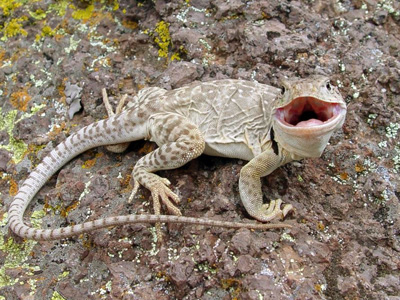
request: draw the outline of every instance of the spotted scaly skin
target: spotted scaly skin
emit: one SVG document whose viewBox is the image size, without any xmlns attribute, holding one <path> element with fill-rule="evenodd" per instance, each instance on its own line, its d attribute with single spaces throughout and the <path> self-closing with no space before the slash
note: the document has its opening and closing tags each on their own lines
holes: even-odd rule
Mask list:
<svg viewBox="0 0 400 300">
<path fill-rule="evenodd" d="M 22 184 L 9 209 L 8 227 L 17 235 L 27 239 L 42 240 L 60 239 L 106 227 L 134 223 L 183 223 L 210 226 L 265 229 L 291 227 L 283 223 L 248 223 L 226 222 L 207 219 L 183 217 L 176 206 L 179 202 L 179 197 L 169 189 L 170 181 L 153 173 L 157 171 L 177 168 L 202 154 L 243 159 L 249 161 L 241 170 L 239 184 L 240 196 L 249 215 L 262 222 L 285 216 L 292 208 L 291 204 L 282 207 L 280 198 L 263 205 L 260 178 L 269 174 L 284 163 L 306 157 L 315 157 L 321 154 L 333 132 L 343 124 L 346 111 L 345 103 L 336 88 L 331 86 L 327 78 L 319 76 L 309 78 L 285 82 L 282 90 L 271 86 L 243 80 L 223 80 L 192 84 L 184 87 L 169 91 L 159 88 L 145 88 L 125 105 L 121 104 L 114 115 L 103 90 L 103 94 L 109 118 L 89 125 L 74 133 L 50 152 Z M 110 217 L 62 228 L 50 229 L 38 229 L 30 227 L 23 222 L 24 212 L 35 195 L 52 175 L 71 159 L 90 148 L 106 145 L 112 152 L 123 152 L 131 141 L 146 139 L 156 142 L 160 147 L 141 158 L 135 166 L 132 173 L 135 183 L 133 196 L 140 184 L 150 190 L 153 200 L 154 215 L 131 215 Z M 161 202 L 165 205 L 172 215 L 161 215 Z M 160 237 L 159 224 L 157 231 Z"/>
</svg>

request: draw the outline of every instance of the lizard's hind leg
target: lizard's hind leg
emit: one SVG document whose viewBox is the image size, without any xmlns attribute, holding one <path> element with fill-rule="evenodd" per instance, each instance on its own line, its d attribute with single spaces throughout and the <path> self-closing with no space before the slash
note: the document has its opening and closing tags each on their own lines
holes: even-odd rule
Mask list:
<svg viewBox="0 0 400 300">
<path fill-rule="evenodd" d="M 197 127 L 183 116 L 169 113 L 164 115 L 158 115 L 150 121 L 150 136 L 160 147 L 140 159 L 135 166 L 132 173 L 132 177 L 139 183 L 151 191 L 153 202 L 154 213 L 158 215 L 161 213 L 161 202 L 166 206 L 169 212 L 175 215 L 181 215 L 180 210 L 174 205 L 180 202 L 178 195 L 171 191 L 169 187 L 170 183 L 168 179 L 159 176 L 153 173 L 159 170 L 175 169 L 182 166 L 203 153 L 205 144 L 203 136 Z M 161 238 L 160 224 L 156 225 L 158 238 Z"/>
<path fill-rule="evenodd" d="M 107 93 L 105 88 L 102 89 L 102 94 L 103 100 L 108 116 L 109 117 L 113 116 L 116 114 L 119 114 L 123 110 L 127 96 L 126 94 L 122 96 L 117 106 L 116 111 L 114 114 L 114 112 L 111 106 L 108 98 Z M 128 147 L 130 143 L 128 141 L 127 143 L 123 143 L 119 144 L 111 145 L 106 146 L 106 149 L 111 152 L 116 153 L 121 153 L 125 151 Z"/>
</svg>

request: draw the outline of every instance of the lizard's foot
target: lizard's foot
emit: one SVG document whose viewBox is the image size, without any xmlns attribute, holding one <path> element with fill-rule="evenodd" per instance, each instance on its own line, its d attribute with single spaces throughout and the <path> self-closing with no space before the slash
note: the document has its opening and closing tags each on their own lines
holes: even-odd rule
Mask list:
<svg viewBox="0 0 400 300">
<path fill-rule="evenodd" d="M 175 215 L 180 216 L 182 215 L 181 211 L 171 202 L 169 198 L 171 198 L 175 203 L 179 203 L 180 201 L 179 197 L 169 189 L 170 182 L 168 179 L 160 177 L 154 174 L 150 174 L 156 179 L 149 185 L 147 187 L 151 192 L 152 195 L 154 212 L 157 216 L 161 214 L 161 206 L 160 199 L 166 206 L 169 212 Z M 156 223 L 155 226 L 158 243 L 161 244 L 163 240 L 163 236 L 160 223 Z"/>
<path fill-rule="evenodd" d="M 283 206 L 283 209 L 281 209 L 282 202 L 281 198 L 276 200 L 271 200 L 270 204 L 266 204 L 262 205 L 261 210 L 260 208 L 261 221 L 268 221 L 272 220 L 276 218 L 284 218 L 292 209 L 293 211 L 293 207 L 291 204 L 287 204 Z"/>
<path fill-rule="evenodd" d="M 156 177 L 157 177 L 157 181 L 153 182 L 150 186 L 146 187 L 151 191 L 153 202 L 158 202 L 158 204 L 155 204 L 157 210 L 161 210 L 161 206 L 160 199 L 166 206 L 169 212 L 175 215 L 180 216 L 182 215 L 181 211 L 168 199 L 171 198 L 175 204 L 181 203 L 179 196 L 172 192 L 169 188 L 170 182 L 168 179 L 157 176 L 159 175 L 151 174 Z M 128 199 L 128 203 L 131 203 L 138 190 L 140 183 L 136 180 L 134 180 L 134 186 L 130 195 Z"/>
<path fill-rule="evenodd" d="M 123 108 L 124 108 L 126 99 L 127 99 L 127 94 L 123 95 L 118 104 L 115 113 L 114 112 L 110 104 L 107 93 L 105 88 L 103 88 L 102 91 L 103 102 L 107 112 L 109 118 L 121 112 L 122 112 Z M 125 151 L 128 147 L 129 146 L 129 142 L 125 143 L 123 143 L 114 145 L 110 145 L 106 146 L 106 149 L 111 152 L 116 153 L 121 153 Z"/>
<path fill-rule="evenodd" d="M 178 204 L 180 201 L 179 196 L 172 192 L 168 186 L 170 185 L 170 181 L 166 178 L 162 178 L 154 174 L 153 175 L 158 177 L 156 182 L 152 183 L 150 188 L 148 187 L 151 192 L 154 204 L 158 208 L 160 208 L 160 200 L 167 208 L 169 212 L 175 215 L 180 216 L 182 215 L 181 211 L 172 203 L 170 199 L 172 199 L 174 203 Z"/>
</svg>

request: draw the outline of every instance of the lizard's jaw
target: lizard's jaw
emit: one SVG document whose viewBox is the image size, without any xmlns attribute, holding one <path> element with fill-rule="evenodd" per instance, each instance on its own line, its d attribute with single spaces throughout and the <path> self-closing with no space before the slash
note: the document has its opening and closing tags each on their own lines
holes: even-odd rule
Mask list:
<svg viewBox="0 0 400 300">
<path fill-rule="evenodd" d="M 336 102 L 328 102 L 312 97 L 298 97 L 285 106 L 275 109 L 273 114 L 274 124 L 274 128 L 278 142 L 280 142 L 284 148 L 303 157 L 316 157 L 320 156 L 330 137 L 336 129 L 340 128 L 344 121 L 346 113 L 346 107 L 344 103 L 340 101 Z"/>
<path fill-rule="evenodd" d="M 275 115 L 276 119 L 285 127 L 295 127 L 299 128 L 318 127 L 320 131 L 324 125 L 335 125 L 338 118 L 345 113 L 345 110 L 340 103 L 335 103 L 327 102 L 311 97 L 300 97 L 293 100 L 285 106 L 277 109 Z"/>
</svg>

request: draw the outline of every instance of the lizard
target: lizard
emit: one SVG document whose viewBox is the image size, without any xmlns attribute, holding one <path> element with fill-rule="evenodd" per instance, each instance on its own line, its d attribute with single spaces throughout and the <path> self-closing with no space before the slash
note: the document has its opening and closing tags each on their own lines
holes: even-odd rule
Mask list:
<svg viewBox="0 0 400 300">
<path fill-rule="evenodd" d="M 343 125 L 346 113 L 346 103 L 337 89 L 326 76 L 315 75 L 304 79 L 283 80 L 280 88 L 252 81 L 229 79 L 193 83 L 176 89 L 168 90 L 156 87 L 148 87 L 141 90 L 124 107 L 120 106 L 115 114 L 107 105 L 106 92 L 102 95 L 110 118 L 95 122 L 74 133 L 48 153 L 22 184 L 9 207 L 8 222 L 10 230 L 22 238 L 38 240 L 49 240 L 60 239 L 106 227 L 134 223 L 180 223 L 239 228 L 279 228 L 292 226 L 284 223 L 266 223 L 279 217 L 284 217 L 294 208 L 289 204 L 283 205 L 281 199 L 273 200 L 268 204 L 263 204 L 263 194 L 261 188 L 261 179 L 288 162 L 311 157 L 320 157 L 333 133 Z M 134 186 L 130 200 L 141 185 L 150 190 L 155 214 L 112 216 L 66 227 L 51 229 L 32 228 L 23 221 L 24 213 L 36 194 L 51 176 L 70 160 L 88 149 L 100 146 L 108 146 L 114 152 L 124 151 L 129 142 L 144 139 L 155 142 L 159 147 L 138 160 L 132 171 Z M 239 177 L 239 194 L 245 209 L 249 215 L 260 222 L 251 223 L 222 221 L 203 218 L 183 217 L 177 205 L 180 200 L 177 194 L 171 191 L 169 180 L 153 173 L 157 171 L 177 168 L 203 154 L 233 158 L 249 161 L 241 169 Z M 165 205 L 171 215 L 161 215 L 161 203 Z"/>
</svg>

